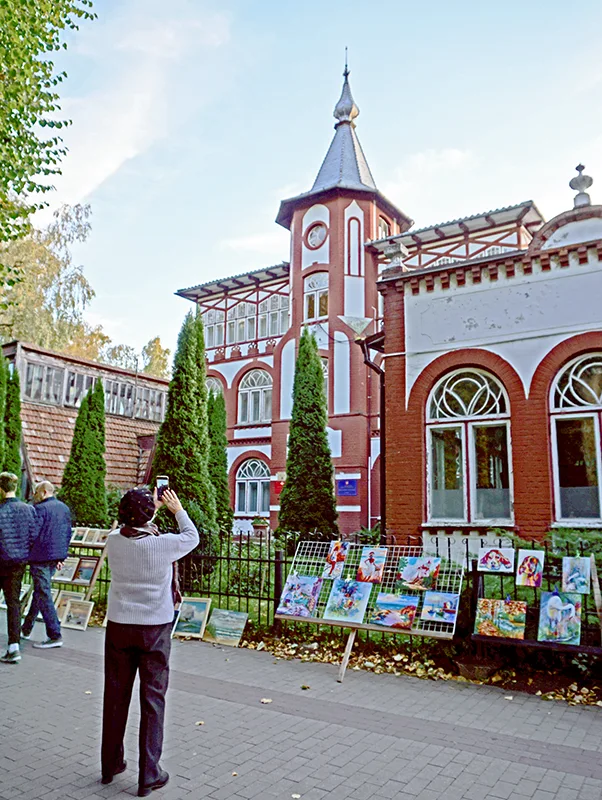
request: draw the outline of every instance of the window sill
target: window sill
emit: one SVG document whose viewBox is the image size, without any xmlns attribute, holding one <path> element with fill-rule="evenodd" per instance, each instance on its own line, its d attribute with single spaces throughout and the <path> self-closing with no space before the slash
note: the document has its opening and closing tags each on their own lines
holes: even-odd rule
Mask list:
<svg viewBox="0 0 602 800">
<path fill-rule="evenodd" d="M 440 520 L 442 521 L 431 521 L 422 523 L 422 528 L 435 528 L 439 527 L 454 528 L 468 527 L 477 528 L 490 528 L 494 527 L 509 528 L 515 528 L 515 523 L 511 520 L 482 520 L 474 522 L 454 520 L 452 521 Z"/>
<path fill-rule="evenodd" d="M 563 529 L 567 528 L 574 529 L 602 529 L 602 519 L 598 520 L 588 520 L 571 519 L 567 520 L 563 520 L 552 523 L 551 528 L 554 529 Z"/>
</svg>

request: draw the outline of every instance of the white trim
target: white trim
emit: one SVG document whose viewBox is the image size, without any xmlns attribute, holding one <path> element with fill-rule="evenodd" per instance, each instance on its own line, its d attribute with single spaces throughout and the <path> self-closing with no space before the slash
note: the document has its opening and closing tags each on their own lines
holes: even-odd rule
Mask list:
<svg viewBox="0 0 602 800">
<path fill-rule="evenodd" d="M 445 423 L 441 425 L 426 425 L 427 445 L 426 483 L 427 493 L 427 517 L 430 522 L 436 522 L 447 525 L 452 524 L 470 524 L 466 516 L 467 506 L 467 483 L 466 468 L 464 456 L 465 448 L 465 437 L 464 426 L 461 421 L 453 423 Z M 460 519 L 455 519 L 453 523 L 447 522 L 443 520 L 440 521 L 432 517 L 431 506 L 432 446 L 431 430 L 435 429 L 450 428 L 459 429 L 461 434 L 462 450 L 462 474 L 463 506 L 464 516 Z"/>
<path fill-rule="evenodd" d="M 555 520 L 559 527 L 602 527 L 602 517 L 581 519 L 582 518 L 562 518 L 561 513 L 561 505 L 558 460 L 558 447 L 556 421 L 563 419 L 579 419 L 592 418 L 594 422 L 594 427 L 599 504 L 599 508 L 602 516 L 602 454 L 600 438 L 600 423 L 599 418 L 600 410 L 595 410 L 582 412 L 577 411 L 566 413 L 559 411 L 550 414 L 553 484 Z M 555 392 L 555 381 L 551 390 Z"/>
<path fill-rule="evenodd" d="M 361 505 L 350 505 L 346 506 L 336 506 L 336 511 L 340 513 L 345 512 L 352 512 L 356 513 L 361 512 L 362 508 Z"/>
<path fill-rule="evenodd" d="M 280 505 L 270 505 L 269 507 L 269 511 L 272 512 L 279 512 L 280 510 Z"/>
<path fill-rule="evenodd" d="M 340 472 L 335 474 L 335 480 L 356 479 L 358 480 L 361 479 L 361 473 L 348 473 Z"/>
<path fill-rule="evenodd" d="M 503 425 L 506 430 L 507 453 L 508 465 L 510 517 L 506 518 L 498 518 L 479 520 L 484 521 L 489 525 L 497 525 L 504 523 L 514 525 L 514 502 L 513 469 L 511 440 L 510 421 L 506 418 L 505 420 L 488 418 L 481 421 L 476 419 L 472 422 L 468 422 L 469 434 L 469 450 L 468 454 L 469 468 L 469 472 L 471 478 L 469 487 L 471 515 L 474 520 L 475 516 L 476 504 L 476 476 L 477 472 L 476 465 L 476 443 L 474 433 L 474 426 L 484 427 L 499 426 Z M 474 475 L 474 482 L 472 479 Z"/>
<path fill-rule="evenodd" d="M 265 427 L 251 427 L 240 429 L 235 429 L 233 439 L 238 440 L 248 438 L 267 438 L 271 437 L 272 429 L 270 425 Z"/>
</svg>

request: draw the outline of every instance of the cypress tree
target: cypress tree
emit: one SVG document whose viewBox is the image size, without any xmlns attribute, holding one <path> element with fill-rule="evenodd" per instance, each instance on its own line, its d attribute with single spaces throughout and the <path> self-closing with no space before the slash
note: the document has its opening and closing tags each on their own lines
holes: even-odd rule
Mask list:
<svg viewBox="0 0 602 800">
<path fill-rule="evenodd" d="M 326 429 L 327 423 L 327 410 L 322 366 L 314 336 L 305 328 L 301 336 L 295 370 L 293 390 L 293 406 L 289 434 L 286 481 L 280 497 L 279 532 L 293 531 L 308 535 L 316 531 L 326 540 L 338 535 L 336 501 L 334 492 L 333 469 Z"/>
<path fill-rule="evenodd" d="M 14 369 L 8 379 L 6 399 L 6 405 L 4 423 L 5 441 L 4 470 L 20 476 L 22 467 L 21 456 L 22 427 L 21 420 L 20 382 L 18 370 Z"/>
<path fill-rule="evenodd" d="M 0 350 L 0 420 L 4 420 L 6 407 L 7 387 L 9 375 L 8 364 L 2 352 Z M 5 426 L 0 424 L 0 464 L 4 464 L 5 460 L 6 446 Z"/>
<path fill-rule="evenodd" d="M 102 383 L 99 379 L 82 400 L 75 424 L 70 456 L 63 474 L 59 498 L 71 508 L 75 524 L 97 526 L 107 525 L 107 499 L 105 483 L 106 467 L 104 458 L 105 444 L 105 425 L 104 392 Z"/>
<path fill-rule="evenodd" d="M 232 531 L 233 519 L 233 511 L 230 504 L 230 495 L 228 477 L 227 448 L 226 428 L 227 430 L 225 400 L 221 393 L 208 392 L 208 425 L 210 445 L 209 456 L 209 475 L 215 491 L 217 524 L 221 532 L 228 533 Z"/>
<path fill-rule="evenodd" d="M 170 485 L 176 492 L 198 527 L 216 530 L 215 494 L 209 475 L 208 464 L 209 448 L 207 424 L 206 390 L 204 372 L 204 346 L 194 315 L 189 311 L 182 326 L 174 359 L 173 375 L 169 385 L 166 414 L 158 433 L 152 470 L 153 481 L 159 473 L 169 476 Z M 199 368 L 201 347 L 203 368 Z"/>
</svg>

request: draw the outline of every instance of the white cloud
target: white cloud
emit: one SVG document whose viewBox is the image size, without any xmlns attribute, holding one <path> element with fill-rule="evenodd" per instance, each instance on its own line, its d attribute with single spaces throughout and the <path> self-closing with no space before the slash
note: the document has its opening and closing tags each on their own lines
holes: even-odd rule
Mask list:
<svg viewBox="0 0 602 800">
<path fill-rule="evenodd" d="M 225 14 L 210 12 L 203 14 L 197 6 L 185 17 L 160 19 L 161 13 L 152 16 L 153 22 L 149 24 L 149 9 L 134 2 L 129 14 L 91 31 L 76 49 L 79 58 L 85 60 L 88 71 L 100 73 L 100 87 L 80 97 L 68 97 L 63 100 L 63 113 L 74 121 L 64 136 L 69 151 L 62 166 L 62 175 L 55 180 L 56 191 L 47 197 L 54 208 L 65 202 L 72 204 L 83 201 L 127 162 L 144 152 L 156 142 L 168 135 L 176 120 L 181 123 L 182 117 L 171 112 L 184 95 L 190 111 L 204 101 L 207 93 L 215 91 L 216 78 L 205 62 L 229 41 L 229 19 Z M 194 68 L 188 69 L 187 56 L 194 56 Z"/>
</svg>

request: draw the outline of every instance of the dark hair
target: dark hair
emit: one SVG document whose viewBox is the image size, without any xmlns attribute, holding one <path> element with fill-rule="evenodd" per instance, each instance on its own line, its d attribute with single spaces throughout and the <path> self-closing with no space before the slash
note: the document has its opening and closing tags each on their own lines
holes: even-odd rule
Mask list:
<svg viewBox="0 0 602 800">
<path fill-rule="evenodd" d="M 5 492 L 15 492 L 19 481 L 19 479 L 15 474 L 8 472 L 0 472 L 0 489 Z"/>
<path fill-rule="evenodd" d="M 135 527 L 139 527 L 151 520 L 155 513 L 155 507 L 153 495 L 149 490 L 141 488 L 132 489 L 125 493 L 121 500 L 119 505 L 118 520 L 121 525 L 127 525 Z"/>
</svg>

